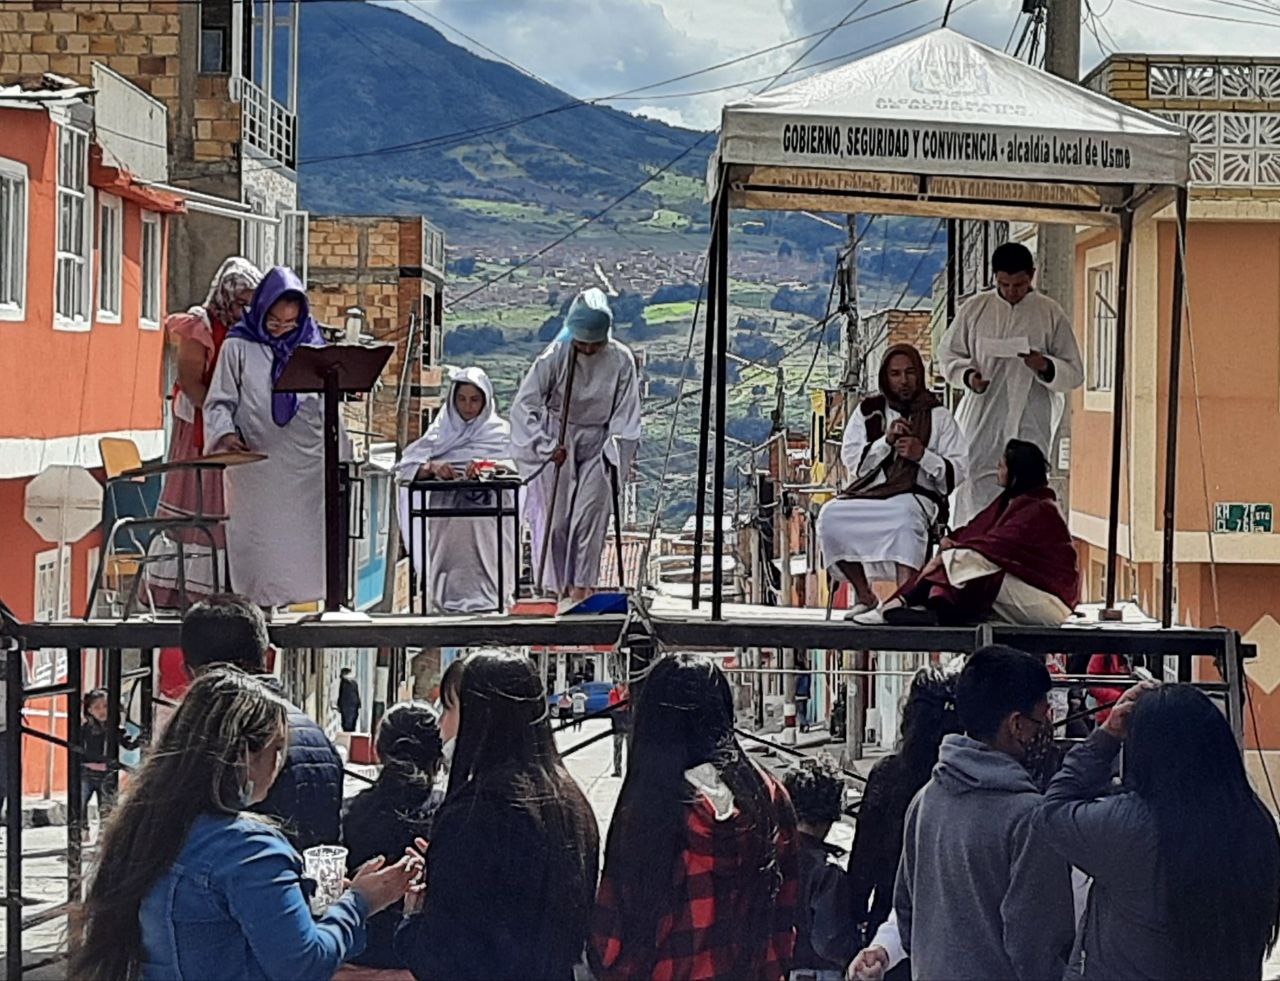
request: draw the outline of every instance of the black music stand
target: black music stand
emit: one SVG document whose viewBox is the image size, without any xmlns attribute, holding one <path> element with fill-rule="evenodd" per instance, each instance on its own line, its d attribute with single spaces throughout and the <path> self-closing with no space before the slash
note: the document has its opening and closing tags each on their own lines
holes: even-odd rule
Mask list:
<svg viewBox="0 0 1280 981">
<path fill-rule="evenodd" d="M 389 344 L 375 345 L 335 344 L 324 346 L 298 346 L 273 389 L 279 392 L 322 393 L 324 408 L 324 451 L 326 566 L 325 614 L 349 614 L 344 608 L 341 561 L 343 551 L 339 455 L 340 451 L 339 406 L 342 393 L 370 393 L 395 348 Z"/>
</svg>

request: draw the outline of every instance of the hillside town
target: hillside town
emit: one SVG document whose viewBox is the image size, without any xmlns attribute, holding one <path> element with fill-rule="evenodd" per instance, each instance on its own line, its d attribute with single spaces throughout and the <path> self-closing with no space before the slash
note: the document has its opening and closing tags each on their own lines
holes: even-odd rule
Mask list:
<svg viewBox="0 0 1280 981">
<path fill-rule="evenodd" d="M 601 40 L 598 89 L 542 59 L 563 37 L 524 46 L 546 14 L 503 28 L 488 5 L 379 0 L 0 0 L 0 794 L 5 978 L 445 979 L 1280 978 L 1280 541 L 1274 523 L 1280 477 L 1280 7 L 1266 1 L 861 0 L 808 21 L 793 3 L 591 0 L 583 9 L 634 26 L 636 53 L 662 47 L 635 85 Z"/>
</svg>

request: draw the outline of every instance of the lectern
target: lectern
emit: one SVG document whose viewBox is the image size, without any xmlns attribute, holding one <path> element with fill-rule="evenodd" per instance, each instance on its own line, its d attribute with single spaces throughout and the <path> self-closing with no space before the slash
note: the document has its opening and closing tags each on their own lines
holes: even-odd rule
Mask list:
<svg viewBox="0 0 1280 981">
<path fill-rule="evenodd" d="M 337 613 L 344 605 L 341 563 L 343 551 L 339 457 L 340 449 L 339 407 L 342 393 L 367 393 L 371 391 L 395 348 L 391 344 L 374 345 L 337 344 L 324 346 L 298 346 L 273 390 L 281 392 L 322 393 L 324 409 L 324 449 L 326 572 L 325 613 Z"/>
</svg>

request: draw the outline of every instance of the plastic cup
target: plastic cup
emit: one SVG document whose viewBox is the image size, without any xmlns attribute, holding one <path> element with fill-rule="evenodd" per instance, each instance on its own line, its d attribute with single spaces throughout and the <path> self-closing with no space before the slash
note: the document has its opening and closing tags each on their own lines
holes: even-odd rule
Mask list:
<svg viewBox="0 0 1280 981">
<path fill-rule="evenodd" d="M 342 895 L 348 852 L 347 847 L 323 845 L 306 849 L 303 854 L 305 876 L 316 883 L 316 889 L 311 900 L 311 908 L 314 914 L 320 915 Z"/>
</svg>

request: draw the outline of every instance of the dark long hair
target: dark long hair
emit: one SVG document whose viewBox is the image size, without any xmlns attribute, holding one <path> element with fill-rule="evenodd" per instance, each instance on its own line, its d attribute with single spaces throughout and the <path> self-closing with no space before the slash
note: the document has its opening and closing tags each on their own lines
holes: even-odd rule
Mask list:
<svg viewBox="0 0 1280 981">
<path fill-rule="evenodd" d="M 1223 714 L 1204 693 L 1189 685 L 1166 685 L 1142 695 L 1135 706 L 1124 754 L 1126 785 L 1136 792 L 1150 810 L 1158 832 L 1159 858 L 1167 899 L 1167 931 L 1177 955 L 1173 960 L 1184 978 L 1260 978 L 1262 961 L 1276 943 L 1280 920 L 1280 838 L 1274 820 L 1249 784 L 1239 747 Z"/>
<path fill-rule="evenodd" d="M 582 791 L 569 774 L 554 743 L 544 689 L 532 661 L 522 654 L 492 650 L 476 652 L 451 665 L 442 682 L 442 700 L 455 690 L 460 704 L 459 726 L 445 806 L 478 806 L 481 791 L 529 814 L 547 841 L 547 852 L 551 857 L 552 894 L 561 898 L 558 910 L 544 912 L 565 924 L 581 924 L 582 934 L 575 939 L 580 951 L 594 894 L 599 852 L 598 824 Z"/>
<path fill-rule="evenodd" d="M 955 705 L 956 675 L 935 664 L 919 669 L 913 678 L 902 711 L 899 742 L 896 750 L 905 784 L 904 792 L 908 801 L 927 783 L 937 761 L 941 742 L 945 735 L 963 732 Z"/>
<path fill-rule="evenodd" d="M 1008 483 L 1003 494 L 1007 498 L 1012 498 L 1046 486 L 1048 482 L 1049 464 L 1044 454 L 1036 444 L 1018 439 L 1012 439 L 1006 445 L 1004 452 L 1004 459 L 1008 472 Z"/>
<path fill-rule="evenodd" d="M 115 981 L 136 977 L 142 944 L 139 914 L 142 901 L 179 855 L 194 821 L 202 814 L 236 814 L 240 809 L 247 753 L 261 750 L 287 727 L 287 705 L 260 682 L 234 668 L 216 668 L 196 679 L 111 817 L 104 834 L 98 866 L 78 918 L 84 923 L 84 940 L 73 961 L 69 976 L 88 981 Z"/>
<path fill-rule="evenodd" d="M 686 770 L 710 762 L 731 792 L 754 841 L 757 897 L 750 908 L 768 911 L 781 882 L 777 859 L 778 825 L 769 789 L 761 772 L 748 758 L 733 733 L 733 695 L 727 679 L 711 658 L 696 654 L 668 655 L 655 663 L 644 682 L 634 711 L 629 763 L 607 839 L 604 874 L 617 885 L 623 945 L 652 946 L 660 917 L 672 911 L 671 878 L 685 841 L 686 811 L 698 794 L 684 776 Z M 754 937 L 753 923 L 739 925 L 743 937 Z"/>
</svg>

